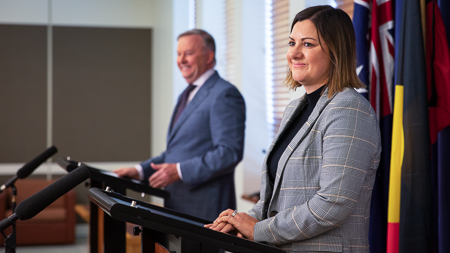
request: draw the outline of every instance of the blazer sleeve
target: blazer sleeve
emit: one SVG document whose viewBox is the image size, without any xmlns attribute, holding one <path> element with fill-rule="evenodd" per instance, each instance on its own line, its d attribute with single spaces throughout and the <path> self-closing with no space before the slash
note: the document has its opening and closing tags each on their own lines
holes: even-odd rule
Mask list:
<svg viewBox="0 0 450 253">
<path fill-rule="evenodd" d="M 254 230 L 255 241 L 266 242 L 277 245 L 312 238 L 342 225 L 349 216 L 353 213 L 357 203 L 369 170 L 377 170 L 381 148 L 378 124 L 376 117 L 368 103 L 354 101 L 350 100 L 331 103 L 325 109 L 320 117 L 326 117 L 321 120 L 321 126 L 317 126 L 320 130 L 322 138 L 322 166 L 317 168 L 320 172 L 319 177 L 319 190 L 306 202 L 281 211 L 276 215 L 256 223 Z"/>
<path fill-rule="evenodd" d="M 245 103 L 243 98 L 238 90 L 234 86 L 230 86 L 230 88 L 226 89 L 219 93 L 212 104 L 210 110 L 210 132 L 212 145 L 211 149 L 200 156 L 194 157 L 180 162 L 180 166 L 183 177 L 183 182 L 193 187 L 196 187 L 205 183 L 224 174 L 232 173 L 236 165 L 241 161 L 243 154 L 245 123 L 246 116 L 245 113 Z"/>
<path fill-rule="evenodd" d="M 259 221 L 261 221 L 263 219 L 264 201 L 260 199 L 252 208 L 252 209 L 247 212 L 247 214 L 256 219 Z"/>
<path fill-rule="evenodd" d="M 152 163 L 159 164 L 164 162 L 165 158 L 165 151 L 158 156 L 154 157 L 140 163 L 140 164 L 142 167 L 144 174 L 144 181 L 148 183 L 147 181 L 150 176 L 155 172 L 155 170 L 151 168 L 150 164 Z"/>
</svg>

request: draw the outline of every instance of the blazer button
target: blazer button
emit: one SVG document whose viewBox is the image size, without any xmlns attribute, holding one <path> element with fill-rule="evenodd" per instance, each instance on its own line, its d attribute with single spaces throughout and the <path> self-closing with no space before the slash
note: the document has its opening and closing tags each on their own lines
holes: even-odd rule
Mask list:
<svg viewBox="0 0 450 253">
<path fill-rule="evenodd" d="M 272 211 L 269 213 L 269 217 L 273 217 L 279 213 L 276 211 Z"/>
</svg>

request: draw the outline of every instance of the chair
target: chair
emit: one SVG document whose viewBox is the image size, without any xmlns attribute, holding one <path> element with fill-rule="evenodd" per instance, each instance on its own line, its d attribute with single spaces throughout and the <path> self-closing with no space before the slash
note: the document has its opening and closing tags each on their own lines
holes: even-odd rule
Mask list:
<svg viewBox="0 0 450 253">
<path fill-rule="evenodd" d="M 35 216 L 31 219 L 27 220 L 16 220 L 16 245 L 38 245 L 61 244 L 73 244 L 75 241 L 75 230 L 76 216 L 74 208 L 76 199 L 75 191 L 71 190 Z M 52 183 L 56 180 L 51 181 L 43 179 L 25 179 L 16 181 L 15 185 L 17 189 L 16 203 L 18 204 L 23 200 L 31 196 Z M 0 218 L 4 219 L 12 214 L 11 199 L 11 189 L 8 189 L 0 194 Z M 4 231 L 7 236 L 12 232 L 12 228 L 10 227 Z"/>
</svg>

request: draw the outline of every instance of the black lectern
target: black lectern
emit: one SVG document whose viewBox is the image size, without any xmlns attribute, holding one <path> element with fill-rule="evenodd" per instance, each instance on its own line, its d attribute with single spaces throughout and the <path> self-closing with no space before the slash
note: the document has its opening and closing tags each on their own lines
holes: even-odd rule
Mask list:
<svg viewBox="0 0 450 253">
<path fill-rule="evenodd" d="M 208 221 L 187 215 L 168 209 L 130 198 L 114 192 L 110 192 L 95 188 L 90 188 L 88 196 L 90 200 L 101 208 L 113 218 L 122 221 L 137 224 L 143 227 L 141 236 L 142 252 L 154 252 L 155 246 L 155 240 L 161 239 L 168 235 L 173 235 L 181 238 L 181 253 L 214 253 L 223 250 L 230 251 L 236 253 L 281 253 L 285 251 L 272 246 L 240 238 L 236 236 L 219 232 L 204 228 L 204 224 L 209 223 Z M 183 239 L 189 240 L 189 247 L 183 247 Z"/>
<path fill-rule="evenodd" d="M 103 215 L 103 242 L 99 241 L 98 230 L 99 232 L 99 221 L 100 219 L 98 206 L 91 202 L 90 205 L 90 221 L 89 219 L 90 229 L 90 252 L 95 253 L 99 251 L 99 242 L 104 244 L 100 245 L 100 249 L 104 249 L 104 252 L 109 252 L 126 253 L 126 226 L 125 222 L 114 219 L 107 215 Z M 90 187 L 102 188 L 109 187 L 114 190 L 114 191 L 123 195 L 126 194 L 126 190 L 129 189 L 166 199 L 170 197 L 170 193 L 164 190 L 152 188 L 149 185 L 137 180 L 125 178 L 120 178 L 113 172 L 95 168 L 85 165 L 89 170 L 91 176 L 90 179 Z M 72 160 L 60 158 L 56 161 L 60 166 L 64 168 L 69 172 L 78 167 L 80 163 Z"/>
</svg>

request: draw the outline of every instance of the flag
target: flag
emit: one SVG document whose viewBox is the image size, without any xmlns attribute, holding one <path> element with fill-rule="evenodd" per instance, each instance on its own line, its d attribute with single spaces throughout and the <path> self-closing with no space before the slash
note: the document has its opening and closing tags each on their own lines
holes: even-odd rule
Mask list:
<svg viewBox="0 0 450 253">
<path fill-rule="evenodd" d="M 369 233 L 370 251 L 373 253 L 386 253 L 386 247 L 387 215 L 387 209 L 391 142 L 392 126 L 392 111 L 394 71 L 394 23 L 393 2 L 389 0 L 385 1 L 359 0 L 354 0 L 353 24 L 355 29 L 357 52 L 357 72 L 359 77 L 367 87 L 367 90 L 362 92 L 369 100 L 377 115 L 380 125 L 382 148 L 381 159 L 372 193 L 370 217 L 370 228 Z"/>
<path fill-rule="evenodd" d="M 397 6 L 400 14 L 397 18 L 399 26 L 396 51 L 396 85 L 394 107 L 394 116 L 389 193 L 387 249 L 387 253 L 404 252 L 432 252 L 432 230 L 431 185 L 428 112 L 427 85 L 424 42 L 422 29 L 420 0 L 408 0 Z"/>
<path fill-rule="evenodd" d="M 355 0 L 354 2 L 353 23 L 355 31 L 356 42 L 357 50 L 357 73 L 360 80 L 368 87 L 370 86 L 369 78 L 370 70 L 369 59 L 370 37 L 370 30 L 371 26 L 370 17 L 370 5 L 369 0 Z M 364 89 L 360 89 L 359 92 L 368 99 L 368 89 L 366 88 Z"/>
<path fill-rule="evenodd" d="M 368 92 L 368 97 L 372 106 L 377 114 L 378 119 L 390 114 L 392 114 L 392 104 L 394 68 L 394 25 L 392 1 L 388 0 L 383 1 L 361 0 L 354 0 L 354 6 L 353 23 L 355 30 L 357 49 L 357 70 L 359 78 L 366 84 Z"/>
<path fill-rule="evenodd" d="M 450 252 L 450 160 L 449 152 L 450 148 L 450 56 L 448 40 L 448 32 L 450 28 L 450 18 L 447 18 L 447 30 L 441 14 L 450 12 L 450 3 L 442 1 L 439 7 L 436 1 L 429 0 L 427 3 L 426 19 L 427 71 L 428 96 L 429 116 L 431 147 L 432 151 L 431 156 L 432 161 L 431 166 L 432 175 L 433 205 L 433 230 L 434 246 L 435 252 Z"/>
</svg>

